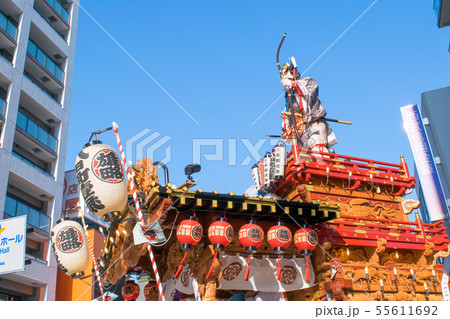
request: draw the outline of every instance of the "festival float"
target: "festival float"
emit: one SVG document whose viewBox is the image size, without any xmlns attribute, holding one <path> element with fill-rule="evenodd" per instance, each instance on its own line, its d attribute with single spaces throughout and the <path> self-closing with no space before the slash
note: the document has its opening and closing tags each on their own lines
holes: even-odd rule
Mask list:
<svg viewBox="0 0 450 319">
<path fill-rule="evenodd" d="M 279 143 L 249 171 L 254 183 L 254 191 L 240 195 L 197 188 L 191 176 L 200 170 L 200 165 L 186 165 L 187 182 L 175 188 L 169 180 L 168 168 L 164 164 L 141 158 L 135 165 L 127 163 L 116 123 L 111 128 L 92 133 L 96 135 L 108 130 L 114 130 L 121 156 L 111 147 L 96 140 L 90 141 L 79 154 L 76 163 L 76 170 L 83 197 L 90 211 L 110 223 L 101 256 L 94 256 L 88 239 L 77 227 L 78 240 L 89 246 L 95 269 L 95 275 L 102 294 L 106 294 L 103 283 L 115 284 L 125 277 L 122 293 L 125 300 L 135 300 L 141 291 L 130 275 L 144 273 L 153 279 L 143 290 L 147 301 L 193 300 L 200 301 L 231 300 L 326 301 L 389 300 L 432 301 L 443 300 L 443 291 L 448 290 L 448 278 L 440 259 L 449 256 L 449 241 L 443 221 L 431 224 L 422 222 L 417 211 L 421 202 L 403 198 L 415 187 L 416 179 L 410 175 L 403 156 L 397 164 L 338 154 L 331 148 L 337 142 L 328 122 L 352 123 L 325 118 L 326 112 L 318 97 L 318 84 L 313 78 L 301 78 L 294 57 L 281 67 L 278 58 L 284 35 L 277 52 L 277 65 L 286 93 L 286 108 L 282 113 L 282 132 Z M 67 273 L 76 277 L 83 269 L 69 258 L 62 258 L 57 248 L 62 245 L 51 238 L 60 267 L 72 270 Z M 158 176 L 157 165 L 164 169 L 164 184 Z"/>
</svg>

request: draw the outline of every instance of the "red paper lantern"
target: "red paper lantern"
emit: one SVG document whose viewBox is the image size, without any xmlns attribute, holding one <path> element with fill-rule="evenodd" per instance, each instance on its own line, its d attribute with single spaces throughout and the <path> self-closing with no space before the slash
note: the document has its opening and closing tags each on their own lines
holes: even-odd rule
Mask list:
<svg viewBox="0 0 450 319">
<path fill-rule="evenodd" d="M 147 298 L 151 292 L 155 289 L 156 285 L 156 283 L 152 282 L 148 283 L 144 288 L 144 294 L 146 300 Z"/>
<path fill-rule="evenodd" d="M 133 282 L 126 282 L 122 287 L 121 291 L 123 296 L 124 300 L 129 301 L 135 301 L 138 297 L 140 293 L 140 290 L 139 285 Z"/>
<path fill-rule="evenodd" d="M 291 244 L 292 238 L 292 234 L 290 230 L 280 222 L 278 224 L 270 228 L 267 234 L 268 243 L 274 250 L 275 254 L 280 254 L 284 253 L 285 249 Z"/>
<path fill-rule="evenodd" d="M 298 229 L 294 236 L 294 241 L 295 245 L 302 253 L 306 255 L 310 255 L 313 249 L 314 250 L 318 244 L 317 237 L 318 239 L 317 234 L 314 230 L 307 228 Z"/>
<path fill-rule="evenodd" d="M 220 218 L 211 224 L 208 230 L 208 237 L 213 246 L 216 251 L 220 251 L 225 249 L 231 242 L 233 238 L 234 232 L 233 227 L 227 222 L 225 218 Z"/>
<path fill-rule="evenodd" d="M 181 244 L 181 249 L 186 250 L 191 250 L 193 246 L 197 244 L 201 240 L 203 231 L 201 224 L 197 221 L 195 217 L 191 216 L 190 215 L 189 219 L 183 220 L 178 226 L 176 235 L 178 240 Z"/>
<path fill-rule="evenodd" d="M 258 247 L 261 245 L 264 239 L 264 233 L 262 228 L 258 225 L 252 219 L 249 223 L 242 226 L 239 231 L 239 239 L 242 246 L 244 246 L 246 253 L 252 254 L 256 252 Z"/>
</svg>

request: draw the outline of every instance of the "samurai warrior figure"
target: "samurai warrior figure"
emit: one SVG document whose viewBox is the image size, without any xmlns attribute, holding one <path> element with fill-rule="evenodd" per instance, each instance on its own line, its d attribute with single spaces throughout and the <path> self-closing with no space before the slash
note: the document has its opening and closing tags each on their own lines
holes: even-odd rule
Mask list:
<svg viewBox="0 0 450 319">
<path fill-rule="evenodd" d="M 282 78 L 281 82 L 286 91 L 287 112 L 283 112 L 282 138 L 286 140 L 298 139 L 297 142 L 300 148 L 324 152 L 334 152 L 330 148 L 338 142 L 332 130 L 324 118 L 327 112 L 318 97 L 318 84 L 316 80 L 309 77 L 301 78 L 296 66 L 295 59 L 291 57 L 290 64 L 284 64 L 282 68 Z M 291 113 L 292 108 L 294 112 L 295 121 L 292 121 Z M 293 123 L 296 123 L 297 135 L 295 131 Z"/>
</svg>

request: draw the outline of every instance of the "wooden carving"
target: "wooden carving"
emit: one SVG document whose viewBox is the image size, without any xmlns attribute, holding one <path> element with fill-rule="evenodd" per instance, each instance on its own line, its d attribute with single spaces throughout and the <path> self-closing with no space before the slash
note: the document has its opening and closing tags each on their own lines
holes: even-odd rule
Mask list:
<svg viewBox="0 0 450 319">
<path fill-rule="evenodd" d="M 371 257 L 369 261 L 370 264 L 375 265 L 380 265 L 380 259 L 381 255 L 385 252 L 386 248 L 386 243 L 387 243 L 386 239 L 382 238 L 381 238 L 377 240 L 377 247 L 375 251 Z"/>
<path fill-rule="evenodd" d="M 432 264 L 434 255 L 433 256 L 434 243 L 427 242 L 425 245 L 425 250 L 421 252 L 421 255 L 417 263 L 418 266 L 425 267 Z"/>
<path fill-rule="evenodd" d="M 342 214 L 355 216 L 362 217 L 379 218 L 384 219 L 401 219 L 397 217 L 401 212 L 394 209 L 385 207 L 380 204 L 376 204 L 375 206 L 371 206 L 369 200 L 356 198 L 350 200 L 348 204 L 339 203 L 342 208 Z"/>
<path fill-rule="evenodd" d="M 213 260 L 215 252 L 212 245 L 208 245 L 203 251 L 199 259 L 195 263 L 193 269 L 192 276 L 196 277 L 198 281 L 200 295 L 203 301 L 216 301 L 216 292 L 217 286 L 219 281 L 222 276 L 222 265 L 218 257 Z M 213 265 L 212 273 L 208 279 L 207 276 L 210 270 L 212 261 Z"/>
<path fill-rule="evenodd" d="M 137 192 L 144 193 L 148 192 L 151 188 L 152 181 L 159 182 L 158 174 L 157 173 L 157 168 L 153 164 L 151 159 L 143 158 L 145 159 L 138 160 L 138 164 L 132 165 L 131 170 L 132 174 L 134 177 L 135 184 L 137 189 Z M 131 194 L 131 191 L 128 192 Z"/>
<path fill-rule="evenodd" d="M 432 266 L 435 266 L 437 262 L 437 258 L 447 258 L 450 254 L 450 244 L 449 244 L 447 249 L 446 250 L 440 251 L 435 254 L 434 253 L 433 259 Z"/>
<path fill-rule="evenodd" d="M 115 237 L 115 246 L 112 247 L 110 254 L 110 265 L 106 273 L 108 282 L 114 284 L 127 273 L 128 269 L 137 265 L 141 256 L 145 255 L 147 252 L 147 248 L 145 244 L 138 245 L 136 246 L 132 240 L 132 235 L 128 238 L 121 235 L 121 238 Z M 133 229 L 136 224 L 136 220 L 131 220 L 121 224 L 118 229 L 120 235 L 121 229 L 125 229 L 128 234 L 132 234 Z"/>
<path fill-rule="evenodd" d="M 166 255 L 167 259 L 166 261 L 167 265 L 167 269 L 162 277 L 162 281 L 165 281 L 173 275 L 177 270 L 184 256 L 185 252 L 181 249 L 181 245 L 179 241 L 174 241 Z M 189 251 L 186 257 L 186 263 L 192 263 L 196 259 L 200 252 L 200 247 L 196 244 L 191 251 Z"/>
</svg>

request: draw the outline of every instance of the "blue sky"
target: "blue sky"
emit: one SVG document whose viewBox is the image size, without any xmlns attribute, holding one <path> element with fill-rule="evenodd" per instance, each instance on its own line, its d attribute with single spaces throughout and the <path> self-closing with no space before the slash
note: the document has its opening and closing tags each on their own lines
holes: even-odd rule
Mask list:
<svg viewBox="0 0 450 319">
<path fill-rule="evenodd" d="M 82 9 L 79 16 L 66 168 L 73 169 L 76 156 L 94 131 L 111 126 L 112 121 L 118 122 L 122 143 L 146 129 L 162 134 L 153 142 L 169 140 L 154 152 L 154 160 L 161 160 L 170 152 L 169 170 L 171 183 L 179 186 L 185 181 L 184 166 L 193 162 L 193 139 L 223 139 L 223 160 L 201 159 L 202 171 L 194 176 L 205 191 L 234 192 L 241 195 L 252 183 L 251 167 L 255 162 L 254 158 L 246 165 L 241 165 L 247 156 L 251 156 L 242 139 L 254 145 L 268 134 L 280 134 L 281 123 L 280 112 L 285 106 L 282 97 L 264 115 L 259 117 L 283 92 L 275 60 L 276 50 L 284 32 L 287 36 L 280 53 L 280 63 L 287 62 L 289 56 L 294 56 L 301 72 L 309 68 L 305 75 L 315 78 L 319 84 L 319 96 L 330 117 L 354 122 L 352 126 L 331 124 L 339 142 L 335 147 L 336 153 L 394 163 L 399 163 L 402 154 L 413 173 L 413 157 L 402 123 L 400 107 L 410 104 L 420 104 L 420 93 L 450 85 L 449 28 L 438 29 L 432 1 L 395 1 L 379 0 L 310 68 L 311 64 L 375 1 L 230 1 L 223 2 L 201 1 L 116 1 L 97 0 L 80 2 L 83 7 L 179 104 L 174 102 Z M 101 141 L 117 148 L 113 132 L 102 134 Z M 272 148 L 267 140 L 259 150 L 261 156 Z M 206 154 L 216 152 L 213 146 L 200 148 Z M 228 158 L 236 149 L 236 166 Z"/>
</svg>

